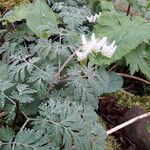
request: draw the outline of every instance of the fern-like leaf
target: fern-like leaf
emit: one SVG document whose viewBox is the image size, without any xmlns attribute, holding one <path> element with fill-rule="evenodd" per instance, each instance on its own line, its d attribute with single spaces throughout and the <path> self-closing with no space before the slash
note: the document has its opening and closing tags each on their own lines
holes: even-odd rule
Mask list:
<svg viewBox="0 0 150 150">
<path fill-rule="evenodd" d="M 84 111 L 82 106 L 76 105 L 75 103 L 71 103 L 68 101 L 62 102 L 57 100 L 55 101 L 51 98 L 48 102 L 40 106 L 40 116 L 36 118 L 40 121 L 35 121 L 35 128 L 44 132 L 47 132 L 50 138 L 55 144 L 60 146 L 63 144 L 66 150 L 72 148 L 72 146 L 75 146 L 77 150 L 83 149 L 84 150 L 88 150 L 91 146 L 92 136 L 90 135 L 99 135 L 96 132 L 93 134 L 92 129 L 93 129 L 93 125 L 98 123 L 95 122 L 96 116 L 94 118 L 90 118 L 90 116 L 92 115 L 90 114 L 97 115 L 92 111 L 91 110 L 89 115 L 89 111 Z M 104 130 L 98 125 L 97 124 L 97 129 L 105 134 Z M 100 137 L 102 142 L 104 140 L 105 136 L 101 137 Z M 86 124 L 89 120 L 90 119 L 90 122 L 88 125 Z M 88 109 L 92 110 L 90 106 L 89 105 Z"/>
<path fill-rule="evenodd" d="M 38 62 L 41 59 L 37 58 L 33 57 L 34 58 L 30 58 L 30 56 L 22 57 L 22 56 L 13 55 L 10 57 L 10 61 L 12 64 L 10 66 L 10 75 L 11 79 L 13 79 L 17 81 L 24 81 L 27 75 L 31 73 L 34 68 L 34 63 Z M 29 59 L 27 58 L 29 57 Z"/>
<path fill-rule="evenodd" d="M 19 84 L 19 86 L 18 84 L 16 88 L 17 90 L 12 92 L 11 97 L 13 99 L 17 100 L 21 103 L 33 102 L 32 101 L 34 100 L 33 95 L 36 91 L 32 89 L 29 88 L 28 85 L 23 84 Z"/>
</svg>

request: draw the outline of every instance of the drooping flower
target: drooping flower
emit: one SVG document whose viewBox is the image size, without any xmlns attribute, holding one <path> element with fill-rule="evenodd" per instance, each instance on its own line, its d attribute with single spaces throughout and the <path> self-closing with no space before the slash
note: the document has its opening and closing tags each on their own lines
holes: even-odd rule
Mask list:
<svg viewBox="0 0 150 150">
<path fill-rule="evenodd" d="M 115 46 L 115 41 L 113 41 L 110 45 L 108 41 L 107 42 L 107 37 L 104 37 L 100 39 L 96 39 L 95 36 L 94 32 L 93 34 L 92 32 L 91 40 L 87 41 L 84 34 L 83 36 L 82 34 L 82 45 L 83 43 L 82 49 L 81 51 L 77 51 L 76 54 L 78 58 L 79 61 L 81 61 L 85 59 L 91 52 L 99 52 L 104 56 L 108 57 L 109 58 L 113 57 L 112 56 L 115 52 L 117 48 L 116 44 Z"/>
<path fill-rule="evenodd" d="M 87 15 L 87 19 L 91 24 L 91 22 L 95 22 L 97 18 L 99 18 L 101 14 L 102 13 L 97 14 L 97 12 L 95 15 L 91 15 L 89 18 Z"/>
<path fill-rule="evenodd" d="M 104 46 L 103 44 L 103 47 L 101 51 L 101 53 L 102 55 L 107 57 L 110 58 L 111 58 L 115 51 L 116 51 L 117 47 L 115 44 L 115 41 L 114 41 L 109 45 L 105 44 Z"/>
</svg>

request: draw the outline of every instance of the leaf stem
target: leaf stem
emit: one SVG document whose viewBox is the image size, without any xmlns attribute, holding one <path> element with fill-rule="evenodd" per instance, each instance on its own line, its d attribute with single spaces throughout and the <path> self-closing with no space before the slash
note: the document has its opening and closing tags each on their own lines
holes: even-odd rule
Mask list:
<svg viewBox="0 0 150 150">
<path fill-rule="evenodd" d="M 16 103 L 4 93 L 2 92 L 0 92 L 2 95 L 10 101 L 16 106 Z"/>
</svg>

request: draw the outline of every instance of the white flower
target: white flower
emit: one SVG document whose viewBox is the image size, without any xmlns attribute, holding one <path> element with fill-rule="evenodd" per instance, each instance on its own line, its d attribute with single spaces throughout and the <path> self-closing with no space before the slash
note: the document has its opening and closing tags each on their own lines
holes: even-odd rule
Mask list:
<svg viewBox="0 0 150 150">
<path fill-rule="evenodd" d="M 91 15 L 89 18 L 87 15 L 87 19 L 91 24 L 91 22 L 95 22 L 97 18 L 99 18 L 101 14 L 102 13 L 97 14 L 97 12 L 95 15 Z"/>
<path fill-rule="evenodd" d="M 81 61 L 87 58 L 87 57 L 90 52 L 91 51 L 87 51 L 81 52 L 83 51 L 77 51 L 76 54 L 78 58 L 78 61 Z"/>
<path fill-rule="evenodd" d="M 78 58 L 79 61 L 81 61 L 85 59 L 91 52 L 101 52 L 102 55 L 107 57 L 109 58 L 113 57 L 112 56 L 115 52 L 117 48 L 116 44 L 115 46 L 115 41 L 114 41 L 110 44 L 108 43 L 107 38 L 108 37 L 104 37 L 101 39 L 97 39 L 96 40 L 95 35 L 96 34 L 92 33 L 91 40 L 89 41 L 86 40 L 85 35 L 82 35 L 82 45 L 83 43 L 82 49 L 81 51 L 77 51 L 76 54 Z"/>
<path fill-rule="evenodd" d="M 117 47 L 115 44 L 115 41 L 113 41 L 111 45 L 109 45 L 105 44 L 103 47 L 101 51 L 101 54 L 109 58 L 111 58 L 115 51 L 116 51 Z"/>
</svg>

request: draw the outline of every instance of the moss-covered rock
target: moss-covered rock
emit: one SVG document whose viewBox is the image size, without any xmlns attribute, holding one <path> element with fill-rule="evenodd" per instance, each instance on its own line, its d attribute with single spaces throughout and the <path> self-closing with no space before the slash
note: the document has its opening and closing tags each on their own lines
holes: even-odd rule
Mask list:
<svg viewBox="0 0 150 150">
<path fill-rule="evenodd" d="M 120 144 L 118 144 L 116 139 L 114 139 L 116 138 L 112 136 L 108 136 L 106 140 L 106 150 L 122 150 L 122 147 L 121 149 Z M 105 128 L 106 128 L 106 124 L 104 120 L 100 117 L 99 118 L 98 122 Z"/>
<path fill-rule="evenodd" d="M 117 100 L 118 104 L 120 104 L 120 105 L 128 108 L 132 108 L 134 106 L 142 106 L 146 111 L 150 111 L 150 96 L 142 96 L 142 97 L 134 95 L 135 94 L 131 94 L 131 93 L 126 91 L 122 89 L 122 90 L 119 91 L 113 94 Z"/>
<path fill-rule="evenodd" d="M 116 139 L 112 136 L 108 136 L 106 140 L 106 150 L 122 150 L 122 149 L 119 144 L 118 144 Z"/>
</svg>

